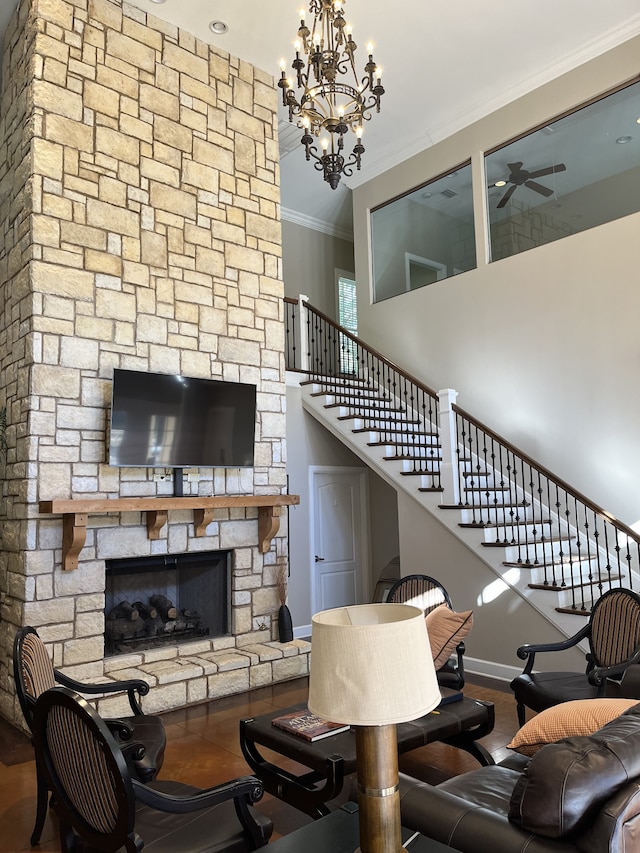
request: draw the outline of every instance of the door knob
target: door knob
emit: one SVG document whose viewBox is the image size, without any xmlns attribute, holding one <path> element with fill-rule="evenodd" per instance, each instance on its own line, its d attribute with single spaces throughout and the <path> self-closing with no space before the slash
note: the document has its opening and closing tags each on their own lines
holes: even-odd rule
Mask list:
<svg viewBox="0 0 640 853">
<path fill-rule="evenodd" d="M 317 554 L 315 557 L 315 563 L 324 561 L 324 558 L 320 557 Z"/>
</svg>

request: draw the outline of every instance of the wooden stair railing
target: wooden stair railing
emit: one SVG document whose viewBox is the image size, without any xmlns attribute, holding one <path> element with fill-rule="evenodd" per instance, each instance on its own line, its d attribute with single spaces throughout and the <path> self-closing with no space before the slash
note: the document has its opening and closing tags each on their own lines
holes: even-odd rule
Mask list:
<svg viewBox="0 0 640 853">
<path fill-rule="evenodd" d="M 587 615 L 592 604 L 608 589 L 616 586 L 637 587 L 640 583 L 640 535 L 455 404 L 456 391 L 435 392 L 303 300 L 285 299 L 285 306 L 287 341 L 287 368 L 308 374 L 307 383 L 315 386 L 311 394 L 324 395 L 327 416 L 351 422 L 353 433 L 369 433 L 368 446 L 386 446 L 385 461 L 402 461 L 402 477 L 416 477 L 416 490 L 444 492 L 440 509 L 461 512 L 460 526 L 479 529 L 483 547 L 505 550 L 504 565 L 531 571 L 530 588 L 564 592 L 569 603 L 556 610 Z"/>
</svg>

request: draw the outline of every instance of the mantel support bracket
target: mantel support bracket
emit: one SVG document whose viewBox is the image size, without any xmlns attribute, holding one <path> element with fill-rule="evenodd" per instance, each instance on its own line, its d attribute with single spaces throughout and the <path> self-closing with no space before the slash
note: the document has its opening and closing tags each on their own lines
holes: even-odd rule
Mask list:
<svg viewBox="0 0 640 853">
<path fill-rule="evenodd" d="M 206 535 L 206 527 L 213 521 L 214 513 L 214 508 L 200 508 L 198 509 L 194 509 L 194 532 L 196 537 L 201 537 Z"/>
<path fill-rule="evenodd" d="M 64 514 L 63 521 L 62 563 L 64 570 L 72 570 L 78 568 L 78 558 L 86 540 L 86 529 L 88 518 L 88 513 Z"/>
<path fill-rule="evenodd" d="M 258 508 L 258 531 L 259 549 L 262 554 L 267 553 L 270 548 L 272 539 L 278 532 L 280 524 L 280 506 L 263 506 Z"/>
<path fill-rule="evenodd" d="M 148 539 L 153 540 L 159 539 L 161 530 L 167 522 L 168 516 L 168 510 L 164 509 L 157 510 L 148 510 L 146 513 L 146 522 Z"/>
</svg>

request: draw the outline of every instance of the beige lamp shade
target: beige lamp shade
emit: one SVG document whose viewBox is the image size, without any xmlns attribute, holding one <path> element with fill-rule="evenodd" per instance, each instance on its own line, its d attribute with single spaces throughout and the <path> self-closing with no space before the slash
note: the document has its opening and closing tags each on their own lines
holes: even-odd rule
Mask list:
<svg viewBox="0 0 640 853">
<path fill-rule="evenodd" d="M 312 627 L 309 698 L 308 705 L 312 712 L 336 722 L 364 726 L 385 725 L 413 720 L 425 715 L 439 704 L 441 696 L 434 668 L 424 615 L 420 609 L 409 605 L 384 603 L 337 608 L 320 612 L 312 617 Z"/>
</svg>

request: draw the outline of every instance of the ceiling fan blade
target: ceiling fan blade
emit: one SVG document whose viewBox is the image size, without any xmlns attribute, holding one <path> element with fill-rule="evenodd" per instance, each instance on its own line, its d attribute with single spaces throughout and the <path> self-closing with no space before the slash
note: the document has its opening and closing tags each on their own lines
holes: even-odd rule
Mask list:
<svg viewBox="0 0 640 853">
<path fill-rule="evenodd" d="M 534 181 L 529 180 L 525 182 L 525 186 L 534 191 L 544 196 L 548 197 L 554 194 L 552 190 Z"/>
<path fill-rule="evenodd" d="M 566 171 L 566 164 L 558 164 L 552 166 L 537 170 L 529 173 L 530 178 L 535 178 L 553 174 L 560 172 Z"/>
<path fill-rule="evenodd" d="M 497 208 L 502 208 L 506 205 L 516 188 L 517 184 L 512 184 L 508 189 L 502 198 L 497 204 Z"/>
</svg>

